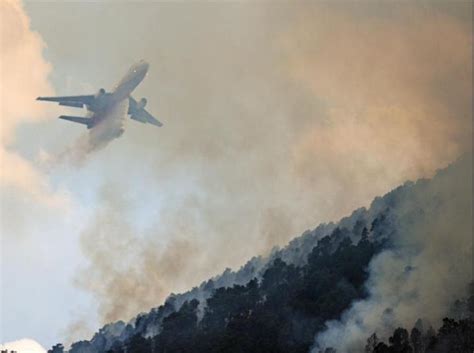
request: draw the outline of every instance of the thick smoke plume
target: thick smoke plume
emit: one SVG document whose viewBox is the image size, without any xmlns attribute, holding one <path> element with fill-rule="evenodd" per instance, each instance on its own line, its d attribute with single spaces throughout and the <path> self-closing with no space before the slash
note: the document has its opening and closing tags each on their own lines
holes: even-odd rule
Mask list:
<svg viewBox="0 0 474 353">
<path fill-rule="evenodd" d="M 416 195 L 409 195 L 403 203 L 397 207 L 397 236 L 390 240 L 394 244 L 390 249 L 379 254 L 369 265 L 370 276 L 367 285 L 369 293 L 368 299 L 357 302 L 344 314 L 341 321 L 327 322 L 328 329 L 317 336 L 314 351 L 318 352 L 328 347 L 336 348 L 337 352 L 363 352 L 366 339 L 375 332 L 386 340 L 396 327 L 413 327 L 418 319 L 424 319 L 425 323 L 437 327 L 443 318 L 449 315 L 454 301 L 467 296 L 468 283 L 472 280 L 472 162 L 470 154 L 454 167 L 439 175 L 432 181 L 418 181 L 420 188 Z"/>
<path fill-rule="evenodd" d="M 145 50 L 152 69 L 143 84 L 152 111 L 158 110 L 166 123 L 158 134 L 133 128 L 126 132 L 127 143 L 117 147 L 115 153 L 123 159 L 121 167 L 112 168 L 110 185 L 99 199 L 96 215 L 81 237 L 83 251 L 91 264 L 79 277 L 78 282 L 97 297 L 102 321 L 125 319 L 162 302 L 170 291 L 182 290 L 228 267 L 236 267 L 256 253 L 263 253 L 318 223 L 339 218 L 407 180 L 431 175 L 470 148 L 471 66 L 470 20 L 465 18 L 463 4 L 443 5 L 423 3 L 374 3 L 334 5 L 304 2 L 295 4 L 256 3 L 222 4 L 150 4 L 144 5 L 114 4 L 102 23 L 139 18 L 144 29 L 140 42 L 130 40 L 133 50 Z M 410 288 L 416 277 L 428 270 L 426 264 L 441 248 L 437 245 L 425 247 L 428 232 L 442 243 L 444 234 L 439 226 L 409 237 L 424 250 L 407 263 L 422 272 L 413 271 L 403 288 Z M 383 291 L 385 281 L 374 279 L 386 265 L 394 268 L 407 262 L 405 255 L 386 253 L 372 264 L 375 297 Z M 139 187 L 156 196 L 155 212 L 133 192 Z M 397 322 L 411 321 L 404 313 L 412 307 L 401 304 L 400 308 L 393 305 Z M 434 320 L 440 315 L 434 312 L 426 315 Z M 318 340 L 332 342 L 329 335 Z M 123 160 L 130 169 L 124 174 Z"/>
<path fill-rule="evenodd" d="M 121 196 L 112 186 L 107 186 L 102 189 L 100 197 L 101 207 L 96 216 L 95 220 L 82 234 L 81 245 L 91 264 L 78 279 L 78 285 L 101 295 L 100 316 L 105 323 L 134 316 L 141 311 L 149 308 L 160 302 L 173 291 L 183 291 L 191 284 L 198 284 L 196 278 L 200 278 L 206 270 L 202 264 L 204 253 L 200 251 L 197 242 L 192 240 L 194 229 L 190 226 L 192 214 L 181 214 L 182 218 L 189 217 L 184 223 L 178 218 L 172 218 L 155 225 L 156 229 L 145 234 L 138 234 L 129 221 L 122 216 L 129 205 L 125 196 Z M 168 243 L 160 243 L 159 235 L 170 231 L 176 237 Z"/>
</svg>

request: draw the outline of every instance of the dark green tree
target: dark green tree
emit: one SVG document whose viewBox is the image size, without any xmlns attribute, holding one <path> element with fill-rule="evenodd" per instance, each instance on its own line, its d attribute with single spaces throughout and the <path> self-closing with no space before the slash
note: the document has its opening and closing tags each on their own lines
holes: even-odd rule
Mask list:
<svg viewBox="0 0 474 353">
<path fill-rule="evenodd" d="M 365 347 L 365 352 L 368 353 L 372 353 L 376 350 L 375 349 L 379 342 L 379 340 L 376 334 L 377 333 L 373 333 L 367 340 L 367 343 Z"/>
<path fill-rule="evenodd" d="M 64 353 L 64 346 L 61 344 L 59 343 L 55 345 L 50 349 L 49 348 L 48 353 Z"/>
<path fill-rule="evenodd" d="M 389 339 L 390 345 L 390 351 L 394 353 L 412 353 L 413 351 L 410 345 L 409 339 L 409 335 L 407 330 L 403 328 L 397 328 Z"/>
<path fill-rule="evenodd" d="M 413 350 L 414 353 L 423 353 L 424 349 L 423 344 L 422 334 L 421 333 L 417 327 L 414 327 L 411 331 L 410 335 L 410 339 Z"/>
</svg>

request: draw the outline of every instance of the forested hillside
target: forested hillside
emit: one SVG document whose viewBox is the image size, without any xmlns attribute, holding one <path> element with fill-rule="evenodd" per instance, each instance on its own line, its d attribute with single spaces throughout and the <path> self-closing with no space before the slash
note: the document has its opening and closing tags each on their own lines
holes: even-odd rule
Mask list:
<svg viewBox="0 0 474 353">
<path fill-rule="evenodd" d="M 275 249 L 269 257 L 255 257 L 237 271 L 226 270 L 222 275 L 207 281 L 187 293 L 170 296 L 164 304 L 138 316 L 130 322 L 117 322 L 102 327 L 90 341 L 75 342 L 69 349 L 69 353 L 216 352 L 334 352 L 332 345 L 323 342 L 348 342 L 345 346 L 338 345 L 338 352 L 432 352 L 472 352 L 473 323 L 469 317 L 472 312 L 472 297 L 464 302 L 471 304 L 458 305 L 458 314 L 441 310 L 430 316 L 427 312 L 409 313 L 421 318 L 452 314 L 453 319 L 446 319 L 442 322 L 433 322 L 423 329 L 421 320 L 411 331 L 397 327 L 404 317 L 396 312 L 400 301 L 416 302 L 423 295 L 420 289 L 412 289 L 413 297 L 399 296 L 397 304 L 384 310 L 384 326 L 371 325 L 350 321 L 356 303 L 373 303 L 374 291 L 381 275 L 376 264 L 389 255 L 404 259 L 407 253 L 410 259 L 420 259 L 419 254 L 423 254 L 425 237 L 418 238 L 414 235 L 422 231 L 430 236 L 431 228 L 425 226 L 440 221 L 439 213 L 469 215 L 470 210 L 458 212 L 456 208 L 467 208 L 466 190 L 470 190 L 471 163 L 466 158 L 438 173 L 433 179 L 406 183 L 382 197 L 375 199 L 369 209 L 360 209 L 336 224 L 325 224 L 294 239 L 284 249 Z M 364 336 L 365 349 L 354 345 L 352 349 L 345 333 L 354 331 L 349 325 L 358 326 L 361 336 L 368 330 L 376 331 L 372 337 Z M 413 261 L 411 266 L 401 262 L 401 276 L 408 277 L 423 269 L 422 262 Z M 447 297 L 453 307 L 458 299 L 467 298 L 467 290 Z M 60 353 L 63 349 L 62 345 L 56 345 L 49 352 Z M 451 230 L 466 233 L 468 225 Z M 456 222 L 464 222 L 464 218 L 456 218 Z M 399 242 L 408 236 L 409 242 Z M 450 236 L 448 226 L 445 238 Z M 338 325 L 334 334 L 332 327 Z M 401 280 L 394 277 L 393 282 Z"/>
</svg>

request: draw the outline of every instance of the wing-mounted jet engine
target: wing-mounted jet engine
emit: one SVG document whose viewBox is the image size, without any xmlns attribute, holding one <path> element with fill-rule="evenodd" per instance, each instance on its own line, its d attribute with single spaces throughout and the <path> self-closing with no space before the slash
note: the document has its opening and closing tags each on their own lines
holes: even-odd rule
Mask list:
<svg viewBox="0 0 474 353">
<path fill-rule="evenodd" d="M 100 98 L 102 96 L 106 94 L 106 92 L 104 88 L 100 88 L 98 92 L 97 92 L 95 96 L 96 98 Z"/>
<path fill-rule="evenodd" d="M 149 123 L 159 127 L 163 125 L 148 112 L 144 109 L 148 101 L 143 97 L 137 102 L 130 94 L 144 78 L 150 65 L 144 61 L 140 62 L 132 66 L 128 72 L 111 92 L 107 92 L 101 87 L 96 94 L 75 96 L 45 97 L 38 97 L 37 100 L 55 102 L 62 106 L 78 108 L 86 107 L 88 111 L 93 113 L 90 117 L 82 117 L 62 115 L 58 118 L 86 125 L 88 129 L 93 128 L 106 119 L 114 119 L 113 114 L 108 113 L 113 110 L 114 106 L 127 99 L 129 104 L 128 114 L 131 119 L 144 123 Z"/>
</svg>

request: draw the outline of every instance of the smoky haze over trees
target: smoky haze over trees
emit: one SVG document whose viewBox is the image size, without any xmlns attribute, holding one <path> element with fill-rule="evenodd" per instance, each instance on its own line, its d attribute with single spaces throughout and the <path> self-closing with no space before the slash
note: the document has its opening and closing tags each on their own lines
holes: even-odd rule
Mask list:
<svg viewBox="0 0 474 353">
<path fill-rule="evenodd" d="M 79 293 L 94 302 L 75 311 L 80 320 L 71 325 L 69 342 L 85 337 L 84 326 L 94 327 L 123 319 L 124 323 L 106 327 L 104 335 L 127 337 L 131 329 L 125 322 L 165 301 L 170 292 L 180 293 L 229 267 L 235 269 L 250 257 L 261 253 L 239 272 L 228 271 L 187 295 L 177 296 L 157 314 L 161 319 L 196 297 L 199 326 L 212 289 L 237 284 L 245 287 L 254 276 L 260 280 L 276 256 L 302 273 L 307 259 L 319 239 L 336 231 L 336 224 L 323 225 L 291 243 L 286 250 L 270 252 L 274 245 L 281 245 L 317 223 L 336 220 L 407 180 L 427 177 L 471 148 L 472 5 L 464 2 L 360 2 L 356 4 L 311 2 L 242 2 L 226 3 L 150 2 L 26 3 L 27 15 L 15 1 L 1 1 L 2 48 L 2 62 L 11 69 L 2 73 L 2 88 L 30 82 L 24 90 L 1 89 L 2 140 L 0 158 L 11 167 L 1 174 L 4 245 L 7 283 L 14 285 L 22 275 L 47 293 L 43 298 L 21 298 L 21 292 L 8 296 L 8 319 L 25 331 L 15 311 L 49 314 L 62 298 L 72 298 L 47 329 L 32 319 L 29 326 L 48 332 L 48 340 L 59 336 L 59 326 L 74 316 L 65 307 L 75 308 Z M 363 342 L 380 326 L 378 321 L 386 307 L 397 307 L 387 316 L 406 328 L 413 326 L 411 313 L 426 311 L 438 321 L 452 296 L 444 288 L 460 292 L 463 285 L 451 279 L 451 268 L 463 268 L 464 262 L 451 266 L 440 253 L 449 252 L 458 261 L 465 261 L 452 246 L 461 232 L 443 244 L 442 232 L 433 232 L 437 241 L 431 245 L 426 241 L 431 231 L 419 231 L 415 237 L 401 231 L 399 247 L 422 247 L 428 251 L 405 256 L 385 251 L 368 263 L 373 292 L 349 291 L 343 302 L 361 298 L 341 320 L 329 321 L 314 343 L 315 348 Z M 81 151 L 77 127 L 55 121 L 60 113 L 46 111 L 33 100 L 40 95 L 91 93 L 101 87 L 108 88 L 139 57 L 151 64 L 149 75 L 138 88 L 137 97 L 146 96 L 150 107 L 166 126 L 158 134 L 131 125 L 123 136 L 98 153 L 87 153 L 87 163 L 69 170 L 68 165 L 45 171 L 37 161 L 64 151 Z M 56 271 L 70 266 L 62 285 L 73 277 L 77 286 L 66 293 L 59 284 L 53 291 L 42 276 L 58 277 Z M 366 221 L 368 232 L 378 234 L 389 220 L 379 219 L 371 230 L 375 216 L 358 211 Z M 362 230 L 349 221 L 337 225 L 355 234 L 351 244 L 357 248 Z M 423 301 L 398 301 L 395 292 L 409 298 L 419 291 L 427 306 L 416 309 Z M 356 325 L 372 305 L 376 309 L 365 328 Z M 140 324 L 155 336 L 162 319 L 152 325 L 143 317 Z M 433 276 L 417 277 L 418 272 L 442 273 L 445 287 Z M 346 326 L 354 328 L 347 341 L 337 339 Z M 48 244 L 61 244 L 58 256 L 51 257 Z M 308 345 L 309 332 L 296 340 Z M 396 268 L 394 279 L 380 276 Z M 470 248 L 462 237 L 460 249 Z M 426 291 L 434 282 L 432 296 Z M 351 288 L 344 280 L 341 288 Z"/>
<path fill-rule="evenodd" d="M 467 155 L 446 169 L 439 171 L 433 179 L 406 183 L 380 198 L 376 198 L 369 209 L 360 209 L 337 224 L 323 225 L 294 239 L 284 248 L 264 258 L 254 258 L 236 272 L 228 271 L 183 294 L 171 295 L 163 305 L 140 315 L 128 323 L 121 321 L 103 326 L 90 341 L 73 342 L 69 353 L 178 352 L 333 352 L 395 352 L 404 353 L 421 352 L 466 353 L 473 348 L 472 294 L 468 290 L 472 268 L 471 209 L 471 155 Z M 415 327 L 410 333 L 404 327 Z"/>
<path fill-rule="evenodd" d="M 114 145 L 114 151 L 134 161 L 129 168 L 141 171 L 128 182 L 114 175 L 98 193 L 96 214 L 81 234 L 81 248 L 90 265 L 76 277 L 79 287 L 93 293 L 99 304 L 99 316 L 103 323 L 120 319 L 124 320 L 164 299 L 172 291 L 181 291 L 215 274 L 217 269 L 237 266 L 252 255 L 268 253 L 274 245 L 282 245 L 295 235 L 319 222 L 337 219 L 406 180 L 432 175 L 436 168 L 447 165 L 470 146 L 470 32 L 460 9 L 450 12 L 437 5 L 364 4 L 362 8 L 308 2 L 299 4 L 233 4 L 228 8 L 213 5 L 153 7 L 120 5 L 103 18 L 104 22 L 136 15 L 149 25 L 141 28 L 143 41 L 163 44 L 158 54 L 150 44 L 145 50 L 152 67 L 141 88 L 157 93 L 148 96 L 150 107 L 165 119 L 165 127 L 158 136 L 132 130 Z M 137 230 L 129 220 L 133 209 L 142 207 L 147 202 L 130 196 L 136 187 L 134 177 L 143 180 L 143 189 L 151 193 L 156 189 L 162 208 L 149 214 L 145 231 Z M 174 34 L 171 42 L 165 35 L 166 31 Z M 131 143 L 121 146 L 126 136 Z"/>
</svg>

